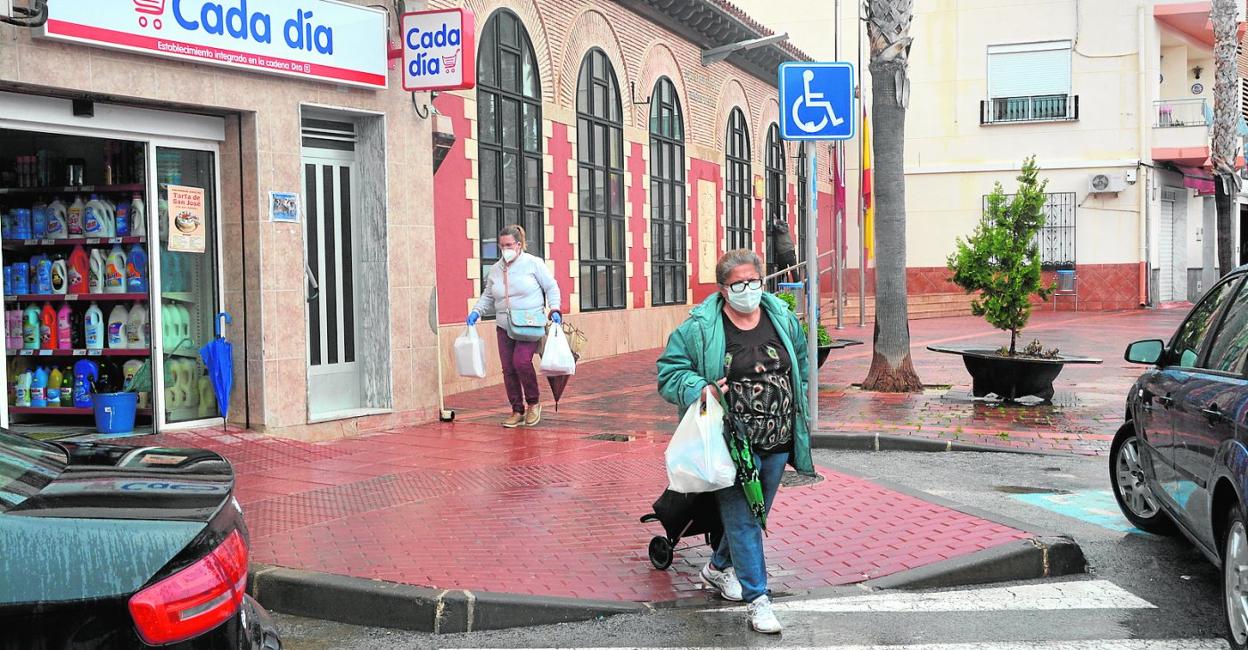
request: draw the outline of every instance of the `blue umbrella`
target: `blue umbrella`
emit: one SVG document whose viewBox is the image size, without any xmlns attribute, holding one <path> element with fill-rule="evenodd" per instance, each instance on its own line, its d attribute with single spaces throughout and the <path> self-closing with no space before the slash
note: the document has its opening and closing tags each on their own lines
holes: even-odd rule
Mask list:
<svg viewBox="0 0 1248 650">
<path fill-rule="evenodd" d="M 228 412 L 233 379 L 233 369 L 232 344 L 222 336 L 222 319 L 227 324 L 232 323 L 232 318 L 228 312 L 219 312 L 214 323 L 216 338 L 203 346 L 200 350 L 200 354 L 206 367 L 215 395 L 219 413 L 224 418 Z"/>
</svg>

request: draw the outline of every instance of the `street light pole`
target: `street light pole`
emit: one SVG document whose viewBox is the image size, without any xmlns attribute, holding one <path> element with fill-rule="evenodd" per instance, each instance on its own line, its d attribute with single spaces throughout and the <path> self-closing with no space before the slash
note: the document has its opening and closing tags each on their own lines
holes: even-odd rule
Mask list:
<svg viewBox="0 0 1248 650">
<path fill-rule="evenodd" d="M 811 432 L 817 429 L 818 415 L 818 345 L 819 295 L 818 226 L 818 211 L 817 206 L 818 182 L 810 182 L 807 188 L 809 195 L 807 214 L 803 215 L 806 220 L 805 262 L 807 283 L 806 292 L 806 307 L 808 364 L 808 398 Z M 818 147 L 812 146 L 810 149 L 808 178 L 817 180 L 817 157 Z"/>
</svg>

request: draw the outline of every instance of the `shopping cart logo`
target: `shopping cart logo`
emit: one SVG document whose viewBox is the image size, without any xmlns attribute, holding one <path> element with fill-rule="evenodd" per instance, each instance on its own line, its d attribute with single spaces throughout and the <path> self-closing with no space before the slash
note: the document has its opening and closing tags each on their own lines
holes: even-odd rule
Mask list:
<svg viewBox="0 0 1248 650">
<path fill-rule="evenodd" d="M 461 50 L 456 48 L 455 54 L 442 57 L 442 69 L 446 72 L 455 72 Z"/>
<path fill-rule="evenodd" d="M 150 22 L 151 26 L 158 30 L 162 29 L 163 23 L 160 17 L 165 13 L 166 0 L 133 0 L 136 13 L 138 13 L 138 22 L 141 28 L 147 28 Z M 153 17 L 149 21 L 149 16 Z"/>
</svg>

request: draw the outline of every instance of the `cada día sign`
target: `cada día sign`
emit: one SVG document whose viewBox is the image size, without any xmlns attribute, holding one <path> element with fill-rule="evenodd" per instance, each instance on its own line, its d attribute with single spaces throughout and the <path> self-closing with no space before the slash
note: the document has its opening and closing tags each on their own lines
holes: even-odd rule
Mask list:
<svg viewBox="0 0 1248 650">
<path fill-rule="evenodd" d="M 475 26 L 473 13 L 468 9 L 458 8 L 407 13 L 402 16 L 403 62 L 403 89 L 409 92 L 473 88 L 475 81 Z"/>
</svg>

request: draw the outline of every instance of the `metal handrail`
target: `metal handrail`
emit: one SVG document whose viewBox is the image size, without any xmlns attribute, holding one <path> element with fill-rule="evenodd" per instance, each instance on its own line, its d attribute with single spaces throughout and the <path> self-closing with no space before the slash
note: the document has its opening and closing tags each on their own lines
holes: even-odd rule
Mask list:
<svg viewBox="0 0 1248 650">
<path fill-rule="evenodd" d="M 804 268 L 807 262 L 803 261 L 775 272 L 764 277 L 762 281 L 766 282 L 786 274 L 793 270 Z M 833 255 L 836 251 L 828 251 L 819 255 L 814 259 L 818 260 L 827 256 Z M 819 271 L 819 276 L 826 272 L 834 270 L 834 267 L 828 267 Z"/>
</svg>

